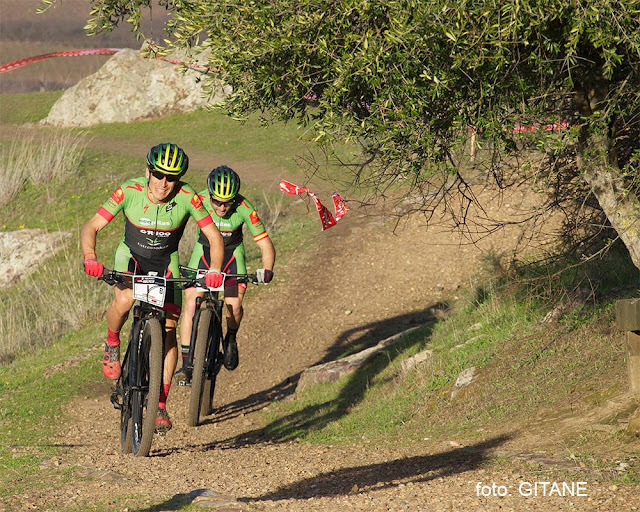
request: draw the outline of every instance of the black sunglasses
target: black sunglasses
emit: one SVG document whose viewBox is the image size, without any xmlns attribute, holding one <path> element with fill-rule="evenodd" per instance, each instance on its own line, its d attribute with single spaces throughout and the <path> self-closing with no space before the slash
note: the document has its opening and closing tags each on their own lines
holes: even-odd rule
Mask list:
<svg viewBox="0 0 640 512">
<path fill-rule="evenodd" d="M 219 207 L 224 206 L 230 206 L 235 202 L 235 198 L 227 201 L 221 201 L 216 199 L 212 196 L 209 197 L 211 201 L 214 205 Z"/>
<path fill-rule="evenodd" d="M 153 169 L 155 170 L 150 170 L 151 174 L 158 180 L 162 180 L 166 178 L 168 182 L 175 182 L 179 180 L 181 176 L 182 175 L 172 175 L 163 173 L 160 171 Z"/>
</svg>

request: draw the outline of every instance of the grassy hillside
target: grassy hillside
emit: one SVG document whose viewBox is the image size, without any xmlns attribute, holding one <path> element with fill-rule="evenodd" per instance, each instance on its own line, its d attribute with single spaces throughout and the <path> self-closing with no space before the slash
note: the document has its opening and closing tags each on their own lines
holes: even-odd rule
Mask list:
<svg viewBox="0 0 640 512">
<path fill-rule="evenodd" d="M 606 260 L 593 262 L 580 270 L 582 274 L 599 275 L 591 283 L 599 288 L 597 297 L 568 309 L 558 322 L 544 319 L 555 304 L 541 299 L 532 285 L 488 279 L 483 287 L 463 292 L 462 297 L 449 303 L 452 307 L 446 320 L 435 322 L 378 355 L 364 367 L 337 382 L 319 385 L 296 394 L 294 399 L 276 403 L 269 408 L 264 436 L 281 440 L 303 440 L 313 443 L 397 443 L 419 444 L 425 441 L 452 440 L 465 446 L 499 434 L 525 436 L 531 431 L 536 445 L 521 444 L 521 450 L 539 450 L 562 459 L 569 457 L 593 468 L 611 468 L 617 465 L 611 458 L 631 461 L 631 471 L 617 475 L 625 481 L 640 482 L 640 468 L 637 463 L 637 438 L 619 426 L 640 403 L 628 397 L 622 409 L 608 408 L 608 399 L 625 395 L 628 389 L 626 353 L 623 334 L 615 326 L 615 299 L 638 296 L 640 277 L 626 255 L 613 252 Z M 402 362 L 425 349 L 433 352 L 430 362 L 407 371 L 402 368 Z M 457 377 L 468 368 L 476 369 L 472 384 L 455 391 Z M 552 285 L 557 298 L 566 290 L 557 279 Z"/>
</svg>

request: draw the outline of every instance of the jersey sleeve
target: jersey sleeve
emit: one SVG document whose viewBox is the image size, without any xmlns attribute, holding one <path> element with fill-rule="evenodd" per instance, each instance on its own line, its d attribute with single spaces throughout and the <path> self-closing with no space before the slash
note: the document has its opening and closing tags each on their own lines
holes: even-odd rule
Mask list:
<svg viewBox="0 0 640 512">
<path fill-rule="evenodd" d="M 262 221 L 259 217 L 257 212 L 251 203 L 244 197 L 238 209 L 243 215 L 244 221 L 248 228 L 250 233 L 253 237 L 254 241 L 257 242 L 268 237 L 268 235 Z"/>
<path fill-rule="evenodd" d="M 125 184 L 122 184 L 114 191 L 106 202 L 98 209 L 97 213 L 107 220 L 109 222 L 113 219 L 118 212 L 123 209 L 124 205 L 125 195 L 123 188 Z"/>
<path fill-rule="evenodd" d="M 190 214 L 196 222 L 199 228 L 204 227 L 214 222 L 204 206 L 202 199 L 195 191 L 193 188 L 185 184 L 183 187 L 183 191 L 189 193 L 191 197 L 188 208 Z"/>
</svg>

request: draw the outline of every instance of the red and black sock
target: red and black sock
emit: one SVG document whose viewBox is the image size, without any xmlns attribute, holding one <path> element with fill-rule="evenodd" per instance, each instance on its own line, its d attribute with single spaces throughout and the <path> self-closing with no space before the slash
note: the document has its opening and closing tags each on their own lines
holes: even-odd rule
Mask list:
<svg viewBox="0 0 640 512">
<path fill-rule="evenodd" d="M 120 344 L 120 332 L 115 332 L 108 328 L 107 340 L 106 341 L 108 346 L 119 346 Z"/>
<path fill-rule="evenodd" d="M 165 383 L 162 387 L 160 394 L 159 401 L 159 408 L 164 409 L 166 409 L 166 404 L 171 384 L 172 383 Z"/>
</svg>

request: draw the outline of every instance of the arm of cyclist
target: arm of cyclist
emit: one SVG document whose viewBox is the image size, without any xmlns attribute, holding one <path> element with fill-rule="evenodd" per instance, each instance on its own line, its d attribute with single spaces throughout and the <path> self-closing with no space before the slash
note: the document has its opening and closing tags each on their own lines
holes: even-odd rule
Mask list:
<svg viewBox="0 0 640 512">
<path fill-rule="evenodd" d="M 270 238 L 266 237 L 256 242 L 261 252 L 261 256 L 263 268 L 257 269 L 256 273 L 257 279 L 259 283 L 268 283 L 272 280 L 274 275 L 273 270 L 276 254 L 275 248 Z"/>
<path fill-rule="evenodd" d="M 209 272 L 205 277 L 206 287 L 217 288 L 222 285 L 223 277 L 219 270 L 221 270 L 224 256 L 224 242 L 222 236 L 214 223 L 201 227 L 201 231 L 205 235 L 209 242 L 210 262 L 211 262 Z"/>
<path fill-rule="evenodd" d="M 81 245 L 84 257 L 84 263 L 85 273 L 90 276 L 97 277 L 101 277 L 103 273 L 104 268 L 103 264 L 99 262 L 95 251 L 97 238 L 97 233 L 103 229 L 110 222 L 97 212 L 84 226 L 81 233 Z"/>
</svg>

